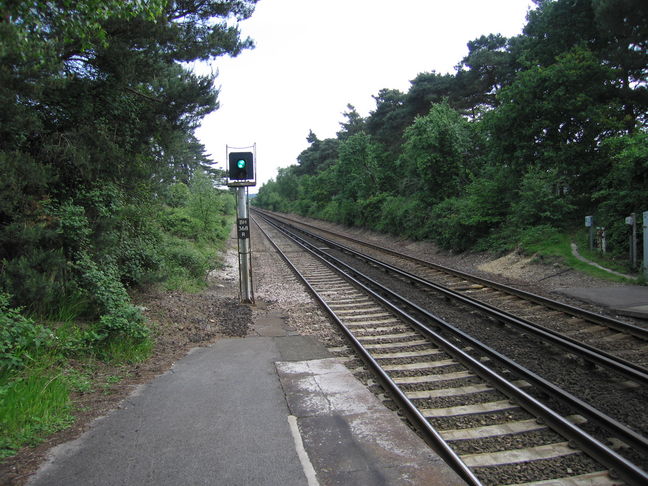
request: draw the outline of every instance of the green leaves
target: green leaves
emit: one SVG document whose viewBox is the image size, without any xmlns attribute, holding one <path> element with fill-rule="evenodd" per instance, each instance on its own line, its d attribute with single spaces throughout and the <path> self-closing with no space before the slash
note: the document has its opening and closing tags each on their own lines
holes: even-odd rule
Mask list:
<svg viewBox="0 0 648 486">
<path fill-rule="evenodd" d="M 416 118 L 413 124 L 405 130 L 405 141 L 400 161 L 402 175 L 416 176 L 422 181 L 424 189 L 432 201 L 438 201 L 444 198 L 458 195 L 470 172 L 470 159 L 474 146 L 472 128 L 468 122 L 446 104 L 435 104 L 426 116 Z"/>
<path fill-rule="evenodd" d="M 145 0 L 141 1 L 104 0 L 56 1 L 35 0 L 27 2 L 4 2 L 0 27 L 0 157 L 0 259 L 3 269 L 0 288 L 11 292 L 18 303 L 29 305 L 31 311 L 55 315 L 57 303 L 79 295 L 90 296 L 84 317 L 116 316 L 109 329 L 125 329 L 124 315 L 139 319 L 123 310 L 129 301 L 123 286 L 143 283 L 160 269 L 159 230 L 152 207 L 156 198 L 179 180 L 188 183 L 192 175 L 211 162 L 193 133 L 203 116 L 218 107 L 214 76 L 200 76 L 190 71 L 185 62 L 237 53 L 253 45 L 249 39 L 241 39 L 235 20 L 250 16 L 256 0 L 234 0 L 223 2 Z M 223 205 L 208 189 L 193 186 L 188 203 L 192 217 L 220 237 Z"/>
<path fill-rule="evenodd" d="M 21 368 L 28 362 L 32 360 L 32 354 L 37 352 L 40 348 L 52 342 L 54 338 L 53 334 L 47 329 L 40 325 L 35 324 L 33 320 L 24 317 L 21 313 L 22 309 L 10 307 L 10 296 L 0 291 L 0 373 Z"/>
<path fill-rule="evenodd" d="M 648 209 L 645 189 L 648 179 L 644 146 L 648 108 L 646 77 L 648 70 L 648 4 L 639 0 L 542 0 L 529 12 L 524 34 L 509 39 L 497 34 L 481 35 L 468 42 L 468 55 L 458 64 L 456 73 L 418 73 L 407 92 L 383 88 L 374 97 L 377 107 L 363 119 L 350 104 L 337 139 L 320 140 L 310 133 L 310 147 L 299 156 L 299 166 L 280 170 L 277 178 L 260 189 L 256 204 L 280 211 L 293 211 L 337 222 L 360 225 L 416 238 L 429 238 L 447 248 L 464 250 L 479 245 L 515 245 L 534 225 L 550 231 L 581 222 L 581 216 L 599 210 L 609 227 L 622 225 L 623 217 L 643 204 Z M 617 228 L 621 238 L 625 238 L 625 229 Z"/>
</svg>

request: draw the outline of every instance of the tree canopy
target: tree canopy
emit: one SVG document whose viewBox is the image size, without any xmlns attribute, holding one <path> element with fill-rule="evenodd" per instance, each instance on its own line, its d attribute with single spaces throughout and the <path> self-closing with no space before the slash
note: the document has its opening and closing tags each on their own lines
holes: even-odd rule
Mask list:
<svg viewBox="0 0 648 486">
<path fill-rule="evenodd" d="M 164 263 L 160 252 L 161 224 L 158 205 L 165 204 L 171 188 L 180 182 L 192 188 L 193 199 L 186 203 L 205 226 L 211 224 L 211 217 L 200 211 L 195 194 L 205 194 L 205 184 L 215 191 L 210 161 L 193 133 L 203 116 L 219 107 L 214 75 L 198 75 L 189 68 L 191 61 L 211 60 L 224 55 L 235 56 L 254 45 L 250 39 L 241 37 L 236 22 L 251 16 L 257 0 L 202 1 L 198 0 L 149 0 L 134 2 L 115 0 L 36 0 L 28 2 L 0 2 L 0 170 L 3 176 L 0 186 L 0 291 L 11 295 L 14 304 L 26 306 L 33 312 L 53 312 L 67 301 L 83 302 L 87 317 L 109 316 L 114 329 L 127 329 L 127 322 L 142 320 L 130 306 L 125 288 L 142 282 L 144 275 L 163 271 Z"/>
<path fill-rule="evenodd" d="M 310 146 L 299 156 L 299 170 L 286 169 L 260 191 L 257 203 L 266 207 L 433 240 L 447 248 L 462 249 L 514 244 L 529 227 L 560 229 L 581 223 L 583 214 L 596 214 L 600 225 L 618 228 L 617 236 L 609 236 L 610 248 L 618 253 L 625 251 L 625 232 L 618 222 L 633 211 L 648 210 L 647 192 L 638 190 L 647 170 L 639 161 L 640 141 L 645 139 L 648 108 L 648 3 L 637 0 L 536 0 L 522 34 L 509 39 L 497 33 L 482 35 L 467 43 L 468 54 L 458 62 L 454 73 L 423 72 L 415 75 L 407 92 L 383 88 L 374 97 L 377 106 L 364 119 L 350 106 L 336 138 L 322 141 L 309 137 Z M 291 195 L 276 192 L 290 173 Z"/>
</svg>

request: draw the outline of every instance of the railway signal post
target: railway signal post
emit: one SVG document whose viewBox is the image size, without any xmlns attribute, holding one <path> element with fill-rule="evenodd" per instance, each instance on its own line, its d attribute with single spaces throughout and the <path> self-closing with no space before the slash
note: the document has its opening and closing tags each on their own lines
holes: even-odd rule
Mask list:
<svg viewBox="0 0 648 486">
<path fill-rule="evenodd" d="M 226 146 L 228 165 L 228 186 L 236 188 L 237 210 L 237 231 L 239 262 L 240 290 L 240 300 L 245 303 L 254 303 L 252 279 L 250 233 L 248 187 L 256 185 L 255 170 L 255 159 L 256 145 L 250 147 L 246 147 L 247 151 L 237 151 L 242 149 L 234 149 L 235 151 L 230 151 L 230 147 Z"/>
</svg>

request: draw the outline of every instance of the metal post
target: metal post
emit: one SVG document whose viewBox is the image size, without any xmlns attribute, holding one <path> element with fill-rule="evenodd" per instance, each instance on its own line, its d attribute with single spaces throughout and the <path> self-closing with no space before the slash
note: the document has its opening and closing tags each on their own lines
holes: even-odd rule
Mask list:
<svg viewBox="0 0 648 486">
<path fill-rule="evenodd" d="M 632 237 L 631 250 L 631 268 L 634 270 L 637 266 L 637 224 L 636 217 L 637 217 L 636 213 L 631 213 L 632 221 L 632 234 L 631 239 Z"/>
<path fill-rule="evenodd" d="M 644 276 L 648 281 L 648 210 L 643 213 L 643 272 Z"/>
<path fill-rule="evenodd" d="M 237 187 L 237 230 L 238 238 L 239 260 L 240 290 L 240 297 L 242 302 L 247 303 L 254 303 L 252 283 L 251 258 L 250 230 L 247 191 L 247 187 Z"/>
<path fill-rule="evenodd" d="M 588 228 L 589 232 L 588 236 L 589 242 L 589 247 L 590 251 L 593 251 L 594 247 L 594 225 L 593 216 L 585 216 L 585 226 Z"/>
</svg>

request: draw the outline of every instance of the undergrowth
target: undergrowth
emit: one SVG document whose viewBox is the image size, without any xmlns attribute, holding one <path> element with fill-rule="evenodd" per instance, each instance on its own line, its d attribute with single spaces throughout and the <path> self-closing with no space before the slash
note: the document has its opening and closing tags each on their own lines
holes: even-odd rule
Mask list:
<svg viewBox="0 0 648 486">
<path fill-rule="evenodd" d="M 560 231 L 554 228 L 545 226 L 530 229 L 520 235 L 519 245 L 527 254 L 535 254 L 544 258 L 553 258 L 558 260 L 570 267 L 589 275 L 610 281 L 640 283 L 614 274 L 601 269 L 580 260 L 573 255 L 571 246 L 572 242 L 576 243 L 580 254 L 586 258 L 595 262 L 604 267 L 624 273 L 629 273 L 628 267 L 611 258 L 607 257 L 598 251 L 589 251 L 587 247 L 587 236 L 578 230 L 568 231 Z"/>
<path fill-rule="evenodd" d="M 112 383 L 120 378 L 119 374 L 105 378 L 97 369 L 141 362 L 150 356 L 154 346 L 152 325 L 144 320 L 142 310 L 133 303 L 128 293 L 129 288 L 144 285 L 197 292 L 207 286 L 207 273 L 217 266 L 216 254 L 223 248 L 234 220 L 234 200 L 230 193 L 215 190 L 207 181 L 199 177 L 191 189 L 177 183 L 172 205 L 164 204 L 147 214 L 156 218 L 146 222 L 146 237 L 125 249 L 114 258 L 99 259 L 83 246 L 74 253 L 70 268 L 77 277 L 72 290 L 62 296 L 56 307 L 29 309 L 12 305 L 12 295 L 0 288 L 0 458 L 12 457 L 21 447 L 35 445 L 51 434 L 71 425 L 78 411 L 72 398 L 75 393 L 85 393 L 95 390 L 109 390 Z M 81 210 L 75 213 L 80 228 L 86 224 Z"/>
</svg>

